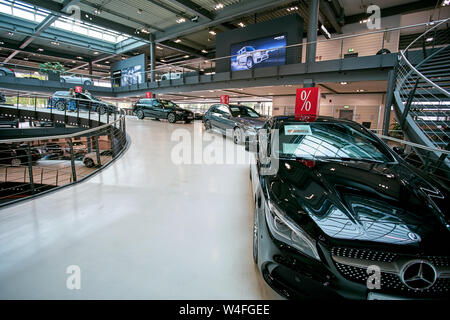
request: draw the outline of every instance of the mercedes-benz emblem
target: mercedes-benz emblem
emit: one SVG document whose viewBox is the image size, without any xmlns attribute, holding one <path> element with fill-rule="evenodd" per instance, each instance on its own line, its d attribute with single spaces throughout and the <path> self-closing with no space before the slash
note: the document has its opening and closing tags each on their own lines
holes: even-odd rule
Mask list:
<svg viewBox="0 0 450 320">
<path fill-rule="evenodd" d="M 411 232 L 409 232 L 408 235 L 409 238 L 414 241 L 420 241 L 421 239 L 419 235 L 415 233 Z"/>
<path fill-rule="evenodd" d="M 437 276 L 436 270 L 432 264 L 427 261 L 423 260 L 413 260 L 406 264 L 403 268 L 401 274 L 401 279 L 404 284 L 409 288 L 415 290 L 424 290 L 429 288 L 435 283 Z"/>
</svg>

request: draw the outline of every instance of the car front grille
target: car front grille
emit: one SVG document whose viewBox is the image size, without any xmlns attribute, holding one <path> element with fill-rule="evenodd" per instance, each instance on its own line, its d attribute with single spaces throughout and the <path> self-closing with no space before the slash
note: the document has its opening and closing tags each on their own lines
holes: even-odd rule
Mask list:
<svg viewBox="0 0 450 320">
<path fill-rule="evenodd" d="M 361 284 L 366 285 L 369 276 L 366 268 L 357 266 L 351 264 L 343 263 L 344 259 L 337 262 L 335 257 L 350 258 L 349 261 L 356 261 L 351 259 L 358 259 L 364 265 L 374 265 L 388 263 L 394 263 L 399 259 L 417 259 L 417 257 L 406 257 L 395 253 L 349 248 L 333 248 L 331 251 L 336 268 L 342 276 L 348 280 Z M 380 283 L 380 288 L 377 292 L 396 295 L 414 296 L 418 297 L 439 296 L 439 297 L 448 295 L 450 291 L 450 278 L 448 275 L 439 277 L 432 286 L 426 289 L 418 290 L 411 289 L 402 282 L 400 274 L 388 272 L 381 272 Z M 419 258 L 430 262 L 434 267 L 448 269 L 450 260 L 448 256 L 424 256 Z"/>
</svg>

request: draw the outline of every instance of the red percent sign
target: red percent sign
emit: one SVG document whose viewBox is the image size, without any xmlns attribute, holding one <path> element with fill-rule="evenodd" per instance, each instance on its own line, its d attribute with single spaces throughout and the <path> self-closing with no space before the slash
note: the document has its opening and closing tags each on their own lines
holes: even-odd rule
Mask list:
<svg viewBox="0 0 450 320">
<path fill-rule="evenodd" d="M 320 88 L 316 87 L 312 87 L 310 88 L 300 88 L 296 90 L 295 113 L 296 117 L 308 116 L 317 117 L 319 113 L 320 101 Z"/>
</svg>

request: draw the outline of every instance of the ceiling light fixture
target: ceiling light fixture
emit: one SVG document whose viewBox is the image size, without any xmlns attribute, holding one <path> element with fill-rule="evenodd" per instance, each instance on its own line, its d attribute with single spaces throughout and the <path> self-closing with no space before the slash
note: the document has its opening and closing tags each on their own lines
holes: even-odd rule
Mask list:
<svg viewBox="0 0 450 320">
<path fill-rule="evenodd" d="M 176 19 L 176 22 L 180 24 L 181 23 L 183 23 L 187 20 L 183 17 L 180 17 Z"/>
<path fill-rule="evenodd" d="M 96 16 L 100 15 L 101 11 L 100 9 L 94 9 L 93 14 Z"/>
<path fill-rule="evenodd" d="M 60 44 L 60 43 L 56 41 L 52 41 L 51 44 L 57 46 L 61 45 Z"/>
<path fill-rule="evenodd" d="M 343 81 L 339 83 L 342 85 L 347 85 L 348 83 L 349 82 Z"/>
<path fill-rule="evenodd" d="M 243 28 L 246 26 L 245 23 L 241 22 L 239 22 L 238 25 L 239 26 Z"/>
<path fill-rule="evenodd" d="M 209 33 L 209 34 L 214 35 L 216 35 L 216 32 L 214 30 L 210 30 Z"/>
<path fill-rule="evenodd" d="M 181 39 L 177 39 L 173 42 L 178 43 L 182 42 L 181 41 Z"/>
<path fill-rule="evenodd" d="M 9 37 L 10 36 L 13 36 L 15 34 L 12 32 L 8 32 Z"/>
<path fill-rule="evenodd" d="M 285 9 L 289 12 L 295 11 L 298 10 L 298 7 L 296 6 L 292 7 Z"/>
<path fill-rule="evenodd" d="M 434 40 L 434 38 L 432 37 L 428 37 L 427 39 L 426 37 L 426 42 L 430 42 Z M 449 1 L 450 1 L 450 0 L 449 0 Z"/>
<path fill-rule="evenodd" d="M 100 53 L 98 51 L 94 51 L 93 53 L 94 55 L 98 55 Z"/>
<path fill-rule="evenodd" d="M 137 9 L 137 14 L 142 14 L 143 13 L 142 9 Z"/>
<path fill-rule="evenodd" d="M 442 6 L 446 6 L 450 5 L 450 0 L 444 0 L 442 4 Z"/>
<path fill-rule="evenodd" d="M 42 52 L 45 50 L 42 48 L 38 48 L 37 51 Z"/>
<path fill-rule="evenodd" d="M 142 28 L 141 31 L 142 33 L 149 34 L 150 32 L 148 29 L 144 28 Z"/>
<path fill-rule="evenodd" d="M 216 9 L 214 10 L 219 10 L 224 8 L 224 5 L 221 3 L 217 3 L 214 8 Z"/>
<path fill-rule="evenodd" d="M 186 59 L 190 57 L 189 55 L 185 55 L 184 58 L 186 58 Z"/>
<path fill-rule="evenodd" d="M 207 50 L 203 49 L 200 51 L 205 54 L 209 53 L 208 52 Z"/>
<path fill-rule="evenodd" d="M 156 49 L 161 50 L 163 50 L 163 48 L 159 46 L 156 46 Z"/>
<path fill-rule="evenodd" d="M 30 59 L 28 57 L 24 57 L 23 60 L 28 61 Z"/>
<path fill-rule="evenodd" d="M 76 58 L 81 60 L 82 59 L 84 58 L 80 56 L 77 56 Z"/>
</svg>

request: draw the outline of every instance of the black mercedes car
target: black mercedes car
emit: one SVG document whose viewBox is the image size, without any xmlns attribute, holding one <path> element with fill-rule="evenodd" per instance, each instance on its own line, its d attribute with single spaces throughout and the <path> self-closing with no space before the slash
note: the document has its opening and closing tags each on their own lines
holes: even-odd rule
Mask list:
<svg viewBox="0 0 450 320">
<path fill-rule="evenodd" d="M 254 152 L 256 160 L 251 166 L 250 171 L 255 206 L 253 236 L 253 258 L 266 282 L 279 293 L 290 298 L 316 297 L 322 298 L 379 299 L 448 299 L 450 290 L 450 249 L 449 190 L 407 163 L 374 134 L 355 122 L 325 117 L 319 117 L 313 121 L 300 121 L 294 117 L 278 116 L 268 120 L 258 134 L 256 140 L 246 140 L 246 149 Z"/>
<path fill-rule="evenodd" d="M 232 135 L 233 141 L 237 144 L 243 143 L 247 137 L 256 135 L 257 130 L 262 126 L 267 119 L 267 117 L 262 116 L 253 109 L 249 107 L 241 105 L 237 105 L 215 104 L 210 107 L 203 117 L 203 120 L 206 130 L 216 129 L 224 135 Z"/>
<path fill-rule="evenodd" d="M 157 119 L 167 119 L 170 123 L 174 123 L 178 121 L 184 121 L 185 123 L 189 123 L 194 120 L 194 113 L 191 111 L 180 107 L 176 104 L 171 101 L 167 100 L 163 100 L 154 98 L 144 98 L 135 103 L 133 107 L 133 113 L 140 119 L 144 119 L 145 117 L 149 117 Z"/>
</svg>

